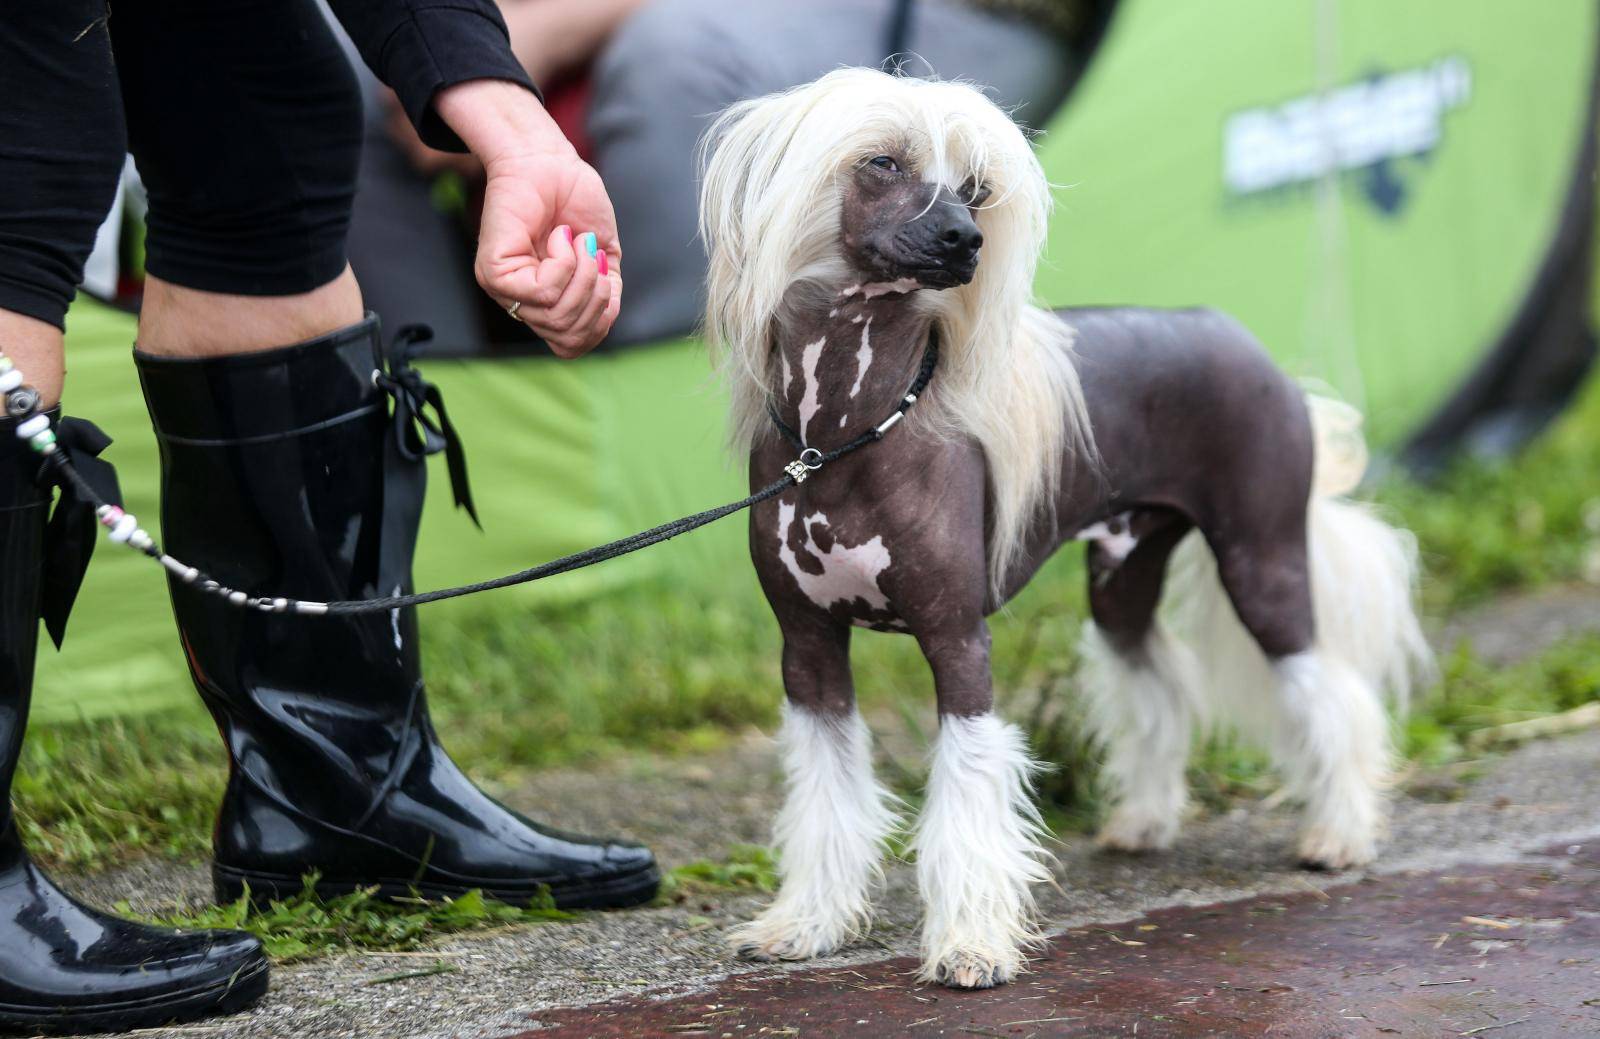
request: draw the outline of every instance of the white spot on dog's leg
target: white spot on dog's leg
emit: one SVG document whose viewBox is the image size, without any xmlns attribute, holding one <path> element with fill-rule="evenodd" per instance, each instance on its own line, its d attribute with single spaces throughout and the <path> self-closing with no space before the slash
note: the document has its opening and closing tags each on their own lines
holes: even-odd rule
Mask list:
<svg viewBox="0 0 1600 1039">
<path fill-rule="evenodd" d="M 860 324 L 863 320 L 863 315 L 859 314 L 851 316 L 851 323 Z"/>
<path fill-rule="evenodd" d="M 792 368 L 787 356 L 781 353 L 780 356 L 782 379 L 782 392 L 785 400 L 787 400 L 791 386 L 793 375 Z"/>
<path fill-rule="evenodd" d="M 871 319 L 867 319 L 861 330 L 861 337 L 856 356 L 857 362 L 857 373 L 848 395 L 852 398 L 857 396 L 861 388 L 866 373 L 872 362 L 873 356 L 873 351 L 870 344 L 870 333 Z"/>
<path fill-rule="evenodd" d="M 1036 927 L 1032 885 L 1049 879 L 1041 838 L 1045 831 L 1032 798 L 1031 774 L 1039 767 L 1030 759 L 1022 731 L 990 714 L 968 717 L 944 716 L 933 753 L 925 803 L 914 840 L 918 880 L 925 907 L 919 979 L 964 988 L 983 988 L 1009 981 L 1023 968 L 1024 950 L 1043 941 Z"/>
<path fill-rule="evenodd" d="M 827 517 L 819 512 L 806 519 L 803 551 L 821 563 L 822 573 L 816 574 L 802 568 L 790 543 L 790 534 L 796 511 L 795 504 L 780 501 L 778 532 L 780 560 L 797 581 L 802 591 L 812 602 L 825 609 L 837 602 L 849 603 L 859 599 L 875 610 L 887 610 L 890 603 L 878 584 L 879 577 L 891 564 L 891 556 L 879 535 L 860 545 L 848 548 L 834 538 L 827 552 L 821 552 L 812 534 L 815 527 L 827 528 Z"/>
<path fill-rule="evenodd" d="M 781 886 L 775 900 L 756 919 L 732 931 L 729 941 L 742 956 L 758 960 L 807 958 L 828 954 L 868 928 L 872 890 L 880 878 L 884 840 L 898 823 L 894 797 L 873 777 L 870 734 L 858 714 L 828 715 L 786 704 L 780 739 L 786 782 L 786 799 L 775 825 L 774 841 L 778 848 Z"/>
<path fill-rule="evenodd" d="M 843 428 L 847 425 L 848 413 L 841 416 L 838 424 L 839 428 Z"/>
<path fill-rule="evenodd" d="M 1195 724 L 1202 714 L 1203 690 L 1200 668 L 1190 649 L 1158 625 L 1152 627 L 1139 647 L 1124 651 L 1113 648 L 1093 621 L 1084 625 L 1082 682 L 1090 734 L 1105 751 L 1101 775 L 1112 809 L 1096 840 L 1101 846 L 1126 852 L 1167 848 L 1177 834 L 1187 802 L 1185 768 Z"/>
<path fill-rule="evenodd" d="M 1073 539 L 1097 542 L 1113 563 L 1120 565 L 1138 544 L 1138 537 L 1132 533 L 1130 514 L 1124 513 L 1107 520 L 1093 524 L 1078 531 Z"/>
<path fill-rule="evenodd" d="M 807 442 L 807 429 L 810 421 L 819 409 L 819 382 L 816 369 L 826 341 L 825 337 L 803 347 L 801 360 L 804 383 L 804 393 L 799 407 L 801 442 Z"/>
<path fill-rule="evenodd" d="M 1306 864 L 1335 870 L 1370 863 L 1385 820 L 1383 792 L 1389 780 L 1392 754 L 1388 721 L 1376 691 L 1351 664 L 1326 652 L 1308 651 L 1279 659 L 1274 665 L 1280 687 L 1282 717 L 1272 751 L 1293 793 L 1306 801 L 1306 817 L 1299 853 Z"/>
</svg>

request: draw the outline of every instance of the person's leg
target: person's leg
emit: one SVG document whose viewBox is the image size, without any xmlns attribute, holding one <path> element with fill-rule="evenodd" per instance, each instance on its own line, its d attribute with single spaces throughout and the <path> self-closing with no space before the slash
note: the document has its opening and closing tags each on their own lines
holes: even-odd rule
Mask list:
<svg viewBox="0 0 1600 1039">
<path fill-rule="evenodd" d="M 355 184 L 360 113 L 353 73 L 314 5 L 186 2 L 120 8 L 110 23 L 131 148 L 149 195 L 145 294 L 140 317 L 139 348 L 153 355 L 191 357 L 241 353 L 307 340 L 362 320 L 362 297 L 345 258 L 345 237 Z"/>
<path fill-rule="evenodd" d="M 53 407 L 60 401 L 65 377 L 63 333 L 61 328 L 37 317 L 0 308 L 0 348 L 27 377 L 39 394 L 45 407 Z M 6 262 L 0 258 L 0 267 Z"/>
<path fill-rule="evenodd" d="M 113 26 L 133 147 L 150 192 L 149 270 L 163 282 L 163 312 L 146 313 L 135 358 L 162 456 L 162 532 L 167 551 L 247 594 L 335 599 L 368 598 L 408 589 L 425 483 L 425 462 L 410 423 L 391 421 L 377 321 L 365 318 L 343 255 L 361 130 L 357 85 L 314 0 L 197 0 L 135 8 Z M 654 897 L 660 873 L 644 847 L 547 831 L 483 795 L 446 755 L 431 724 L 421 672 L 415 609 L 310 619 L 231 610 L 173 576 L 168 580 L 179 631 L 197 688 L 224 736 L 233 764 L 216 825 L 214 877 L 221 900 L 293 896 L 310 873 L 327 896 L 376 887 L 387 896 L 452 896 L 476 889 L 506 901 L 527 902 L 547 892 L 564 908 L 605 908 L 638 904 Z"/>
<path fill-rule="evenodd" d="M 630 19 L 608 45 L 596 67 L 589 125 L 598 167 L 615 205 L 628 280 L 627 297 L 610 337 L 612 343 L 642 342 L 690 332 L 701 315 L 706 260 L 697 235 L 698 192 L 697 143 L 716 114 L 735 101 L 799 85 L 842 65 L 878 66 L 887 56 L 882 51 L 894 0 L 760 0 L 734 5 L 715 0 L 656 0 Z M 920 59 L 904 62 L 908 72 L 969 79 L 988 86 L 996 100 L 1032 126 L 1042 124 L 1060 103 L 1073 79 L 1069 50 L 1052 37 L 1014 19 L 952 3 L 925 2 L 917 5 L 909 50 Z"/>
<path fill-rule="evenodd" d="M 103 24 L 104 5 L 85 0 L 37 1 L 9 12 L 0 28 L 0 193 L 0 348 L 23 371 L 48 408 L 59 402 L 64 375 L 62 332 L 67 308 L 73 298 L 98 227 L 110 207 L 123 161 L 124 133 L 118 114 L 115 74 Z"/>
<path fill-rule="evenodd" d="M 149 1027 L 242 1008 L 266 991 L 269 967 L 259 942 L 245 934 L 169 930 L 138 925 L 99 913 L 64 894 L 30 861 L 21 841 L 10 794 L 29 714 L 41 615 L 59 639 L 71 603 L 45 594 L 47 578 L 57 588 L 71 585 L 73 574 L 46 573 L 45 542 L 55 478 L 33 444 L 68 453 L 78 441 L 55 407 L 62 388 L 62 326 L 98 226 L 111 202 L 123 160 L 123 133 L 102 4 L 86 0 L 41 0 L 10 6 L 0 29 L 0 242 L 0 538 L 0 1031 L 49 1032 Z"/>
<path fill-rule="evenodd" d="M 364 313 L 361 292 L 349 267 L 332 281 L 307 292 L 273 296 L 226 293 L 189 288 L 148 274 L 139 319 L 139 349 L 154 356 L 205 357 L 273 349 L 285 344 L 309 340 L 360 321 Z"/>
</svg>

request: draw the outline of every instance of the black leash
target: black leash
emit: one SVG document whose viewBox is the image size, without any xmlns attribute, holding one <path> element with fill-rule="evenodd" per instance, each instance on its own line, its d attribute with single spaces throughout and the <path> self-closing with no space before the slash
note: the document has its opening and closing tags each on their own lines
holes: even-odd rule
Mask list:
<svg viewBox="0 0 1600 1039">
<path fill-rule="evenodd" d="M 883 438 L 906 414 L 931 381 L 938 359 L 937 332 L 930 336 L 917 376 L 895 410 L 883 422 L 827 453 L 805 445 L 801 437 L 769 406 L 770 417 L 784 438 L 799 451 L 799 457 L 786 464 L 784 476 L 742 500 L 707 510 L 606 544 L 491 580 L 431 591 L 367 599 L 324 602 L 252 595 L 221 585 L 205 573 L 162 552 L 159 546 L 117 506 L 110 504 L 81 475 L 66 451 L 53 450 L 45 457 L 70 493 L 95 507 L 96 517 L 120 540 L 158 561 L 181 581 L 234 606 L 267 613 L 330 616 L 394 610 L 527 583 L 579 569 L 639 551 L 751 507 L 801 483 L 825 465 Z M 420 396 L 426 391 L 413 387 Z"/>
</svg>

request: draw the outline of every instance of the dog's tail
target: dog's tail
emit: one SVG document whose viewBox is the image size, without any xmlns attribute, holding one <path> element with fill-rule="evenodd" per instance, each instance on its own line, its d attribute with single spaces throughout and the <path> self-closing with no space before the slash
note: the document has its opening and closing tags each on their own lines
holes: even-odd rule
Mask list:
<svg viewBox="0 0 1600 1039">
<path fill-rule="evenodd" d="M 1345 497 L 1360 483 L 1368 461 L 1359 412 L 1343 403 L 1307 394 L 1316 444 L 1315 469 L 1308 511 L 1310 567 L 1318 651 L 1341 661 L 1403 711 L 1415 686 L 1433 675 L 1433 658 L 1414 607 L 1418 569 L 1416 542 L 1410 533 L 1386 523 L 1371 506 Z M 1261 703 L 1251 694 L 1274 687 L 1268 661 L 1237 619 L 1204 539 L 1194 532 L 1173 555 L 1166 598 L 1175 632 L 1193 647 L 1204 647 L 1206 701 L 1221 717 L 1247 723 Z"/>
</svg>

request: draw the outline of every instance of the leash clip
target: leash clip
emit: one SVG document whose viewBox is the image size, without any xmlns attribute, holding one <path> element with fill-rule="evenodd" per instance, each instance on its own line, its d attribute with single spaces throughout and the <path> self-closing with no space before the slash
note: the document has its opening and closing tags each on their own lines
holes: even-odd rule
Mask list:
<svg viewBox="0 0 1600 1039">
<path fill-rule="evenodd" d="M 816 448 L 805 448 L 798 458 L 786 464 L 785 470 L 794 480 L 796 484 L 802 483 L 812 472 L 821 468 L 823 464 L 823 454 Z"/>
</svg>

